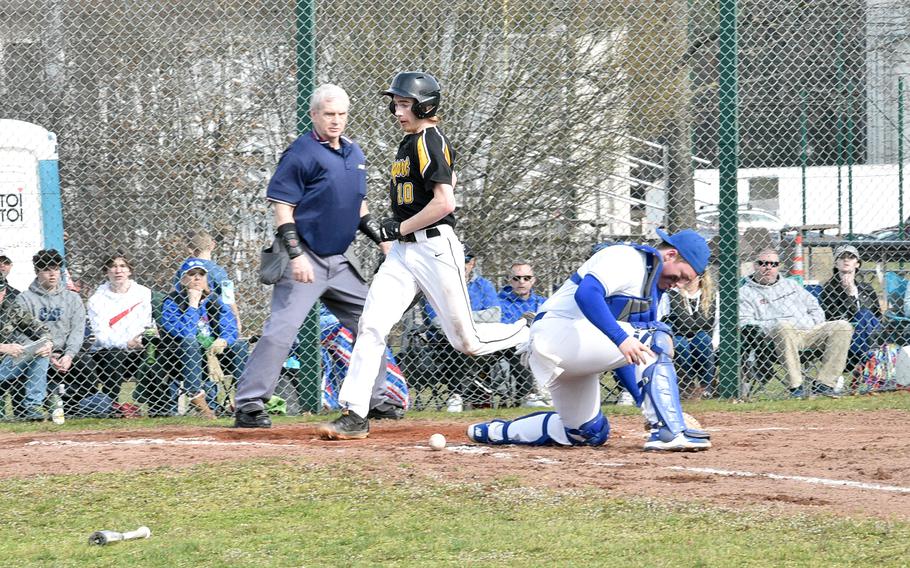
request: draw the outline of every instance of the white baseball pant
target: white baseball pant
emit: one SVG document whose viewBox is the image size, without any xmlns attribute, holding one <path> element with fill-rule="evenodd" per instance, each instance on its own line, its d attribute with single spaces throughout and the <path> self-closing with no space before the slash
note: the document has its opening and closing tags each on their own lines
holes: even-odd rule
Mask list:
<svg viewBox="0 0 910 568">
<path fill-rule="evenodd" d="M 436 226 L 441 235 L 428 238 L 425 229 L 414 232 L 415 242 L 395 242 L 372 282 L 360 320 L 349 369 L 339 394 L 340 404 L 363 418 L 368 413 L 373 381 L 381 364 L 388 334 L 411 304 L 418 291 L 422 291 L 437 314 L 440 326 L 454 349 L 469 355 L 484 355 L 528 341 L 529 329 L 523 320 L 511 324 L 493 323 L 477 324 L 473 322 L 465 279 L 463 246 L 448 225 Z"/>
</svg>

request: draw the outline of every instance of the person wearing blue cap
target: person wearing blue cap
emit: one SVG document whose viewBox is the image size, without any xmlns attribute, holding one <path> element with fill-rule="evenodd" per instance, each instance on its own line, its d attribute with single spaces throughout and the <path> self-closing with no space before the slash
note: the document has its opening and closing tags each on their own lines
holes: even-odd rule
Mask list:
<svg viewBox="0 0 910 568">
<path fill-rule="evenodd" d="M 646 451 L 695 451 L 711 448 L 707 432 L 687 426 L 680 402 L 673 353 L 671 329 L 657 319 L 658 304 L 665 290 L 684 286 L 706 270 L 710 256 L 709 244 L 694 231 L 687 229 L 671 235 L 657 229 L 661 242 L 655 247 L 636 244 L 614 244 L 600 249 L 578 269 L 540 309 L 531 328 L 528 349 L 528 363 L 536 381 L 549 389 L 556 412 L 537 412 L 511 421 L 495 420 L 469 425 L 467 437 L 476 443 L 541 445 L 546 444 L 600 446 L 608 440 L 609 425 L 601 410 L 600 376 L 607 371 L 630 367 L 635 373 L 623 373 L 625 386 L 635 396 L 650 427 L 650 436 L 643 446 Z"/>
</svg>

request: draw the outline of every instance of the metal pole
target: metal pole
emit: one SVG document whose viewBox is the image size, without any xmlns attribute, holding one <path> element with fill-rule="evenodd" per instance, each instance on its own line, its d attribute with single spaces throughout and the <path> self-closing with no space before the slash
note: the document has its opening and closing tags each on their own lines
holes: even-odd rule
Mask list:
<svg viewBox="0 0 910 568">
<path fill-rule="evenodd" d="M 848 177 L 847 181 L 848 199 L 848 240 L 852 240 L 854 232 L 853 223 L 853 180 L 854 140 L 854 115 L 854 96 L 853 89 L 854 85 L 851 80 L 848 87 L 847 132 L 847 157 Z"/>
<path fill-rule="evenodd" d="M 842 207 L 842 160 L 844 148 L 843 131 L 844 124 L 843 117 L 843 91 L 844 69 L 843 44 L 843 33 L 839 30 L 837 34 L 837 83 L 838 95 L 836 144 L 837 184 L 837 209 L 838 231 L 841 231 L 843 214 Z"/>
<path fill-rule="evenodd" d="M 295 0 L 295 33 L 296 63 L 296 112 L 297 134 L 301 135 L 312 128 L 309 113 L 309 100 L 315 88 L 315 15 L 314 0 Z M 295 353 L 301 365 L 298 375 L 297 395 L 301 411 L 318 412 L 321 408 L 322 371 L 319 338 L 319 303 L 317 302 L 308 315 L 298 333 L 298 346 Z"/>
<path fill-rule="evenodd" d="M 800 147 L 801 181 L 801 197 L 802 225 L 806 225 L 807 221 L 806 180 L 806 172 L 808 156 L 807 95 L 806 90 L 801 90 L 800 97 Z"/>
<path fill-rule="evenodd" d="M 904 86 L 903 77 L 898 77 L 898 98 L 897 134 L 898 138 L 897 143 L 898 181 L 898 210 L 899 214 L 898 227 L 898 239 L 905 239 L 903 199 L 904 157 L 904 136 L 903 132 L 904 118 L 904 108 L 903 104 L 904 92 Z M 905 262 L 902 254 L 899 268 L 902 272 L 905 267 Z"/>
<path fill-rule="evenodd" d="M 739 360 L 738 301 L 738 196 L 737 192 L 738 146 L 738 53 L 737 22 L 738 0 L 719 0 L 719 132 L 718 147 L 719 169 L 719 260 L 720 320 L 721 339 L 719 358 L 719 397 L 732 398 L 738 395 Z"/>
</svg>

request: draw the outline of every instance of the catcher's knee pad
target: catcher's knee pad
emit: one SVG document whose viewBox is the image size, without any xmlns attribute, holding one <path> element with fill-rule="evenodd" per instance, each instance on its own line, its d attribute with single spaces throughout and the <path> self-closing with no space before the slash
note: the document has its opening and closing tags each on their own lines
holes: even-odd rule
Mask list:
<svg viewBox="0 0 910 568">
<path fill-rule="evenodd" d="M 572 445 L 580 445 L 599 446 L 604 444 L 608 439 L 610 430 L 608 422 L 602 412 L 598 412 L 597 416 L 582 425 L 577 429 L 565 428 L 566 434 Z"/>
<path fill-rule="evenodd" d="M 665 332 L 658 330 L 653 333 L 651 348 L 657 355 L 657 360 L 643 369 L 642 377 L 645 400 L 642 408 L 647 418 L 653 425 L 666 427 L 674 436 L 686 429 L 679 396 L 678 385 L 678 379 L 672 359 L 668 355 L 672 349 L 672 338 Z"/>
</svg>

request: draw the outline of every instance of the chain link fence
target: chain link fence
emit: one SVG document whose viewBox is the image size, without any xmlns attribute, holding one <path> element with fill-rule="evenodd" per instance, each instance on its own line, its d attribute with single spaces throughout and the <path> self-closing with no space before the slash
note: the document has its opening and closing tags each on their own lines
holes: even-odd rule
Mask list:
<svg viewBox="0 0 910 568">
<path fill-rule="evenodd" d="M 472 251 L 471 278 L 485 279 L 506 301 L 474 304 L 479 317 L 515 318 L 527 291 L 546 298 L 603 242 L 654 241 L 654 229 L 694 227 L 715 244 L 715 264 L 696 290 L 669 293 L 667 307 L 677 335 L 677 366 L 684 397 L 717 394 L 718 313 L 738 310 L 742 342 L 736 388 L 741 398 L 801 396 L 898 388 L 910 305 L 904 298 L 910 273 L 910 219 L 906 219 L 906 83 L 910 78 L 910 5 L 896 0 L 823 0 L 806 6 L 778 0 L 738 1 L 738 249 L 720 248 L 719 110 L 734 101 L 720 99 L 718 65 L 721 22 L 717 3 L 699 0 L 616 3 L 578 1 L 400 2 L 392 8 L 364 0 L 331 2 L 231 0 L 209 3 L 143 0 L 123 2 L 0 0 L 0 245 L 10 286 L 44 300 L 19 303 L 56 331 L 52 358 L 33 358 L 6 347 L 0 365 L 5 418 L 48 416 L 60 395 L 66 415 L 229 413 L 231 392 L 268 314 L 270 289 L 257 283 L 259 250 L 271 240 L 272 218 L 263 195 L 279 155 L 296 136 L 311 87 L 329 81 L 343 86 L 353 99 L 348 132 L 367 152 L 369 200 L 376 216 L 387 212 L 387 173 L 401 135 L 380 94 L 397 71 L 419 69 L 433 73 L 443 85 L 442 127 L 458 151 L 458 232 Z M 389 337 L 395 364 L 388 369 L 390 391 L 419 409 L 521 405 L 538 395 L 531 377 L 511 353 L 468 360 L 439 339 L 419 302 Z M 296 413 L 332 407 L 353 337 L 328 312 L 321 313 L 319 356 L 308 356 L 311 328 L 285 364 L 273 410 Z M 186 259 L 203 258 L 209 292 L 202 324 L 175 326 L 188 306 Z M 52 247 L 64 255 L 60 285 L 45 276 L 33 266 L 33 254 Z M 718 304 L 718 270 L 740 275 L 739 306 Z M 2 342 L 34 349 L 28 331 L 9 328 L 4 314 Z M 134 302 L 117 281 L 123 271 L 150 292 Z M 369 269 L 380 262 L 376 248 L 360 236 L 355 247 Z M 611 374 L 603 379 L 605 402 L 622 399 Z M 56 286 L 72 290 L 68 300 L 49 298 Z M 75 297 L 88 307 L 83 323 Z M 123 321 L 139 327 L 117 334 Z"/>
</svg>

